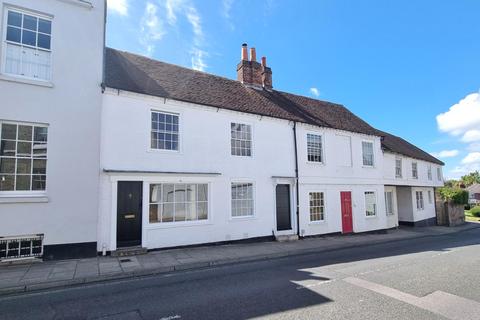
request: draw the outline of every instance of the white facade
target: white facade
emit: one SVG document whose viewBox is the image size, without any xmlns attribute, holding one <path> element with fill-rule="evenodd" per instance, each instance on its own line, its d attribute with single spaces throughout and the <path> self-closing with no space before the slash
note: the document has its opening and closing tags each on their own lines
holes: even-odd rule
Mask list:
<svg viewBox="0 0 480 320">
<path fill-rule="evenodd" d="M 0 192 L 0 237 L 31 235 L 40 234 L 44 236 L 44 245 L 84 243 L 88 245 L 97 241 L 97 226 L 100 118 L 104 18 L 105 9 L 103 0 L 94 0 L 91 5 L 81 1 L 37 0 L 0 0 L 0 33 L 2 37 L 0 44 L 0 59 L 1 63 L 0 86 L 1 105 L 0 112 L 0 122 L 7 128 L 7 124 L 22 125 L 36 125 L 48 128 L 46 164 L 46 187 L 42 190 L 18 190 L 34 188 L 27 183 L 21 187 L 19 178 L 14 180 L 4 172 L 2 178 L 4 182 L 15 181 L 16 187 L 4 183 Z M 23 45 L 14 41 L 21 27 L 24 32 Z M 16 157 L 11 151 L 12 160 L 21 154 L 18 148 Z M 17 175 L 21 167 L 16 163 Z M 32 42 L 37 36 L 38 43 Z M 27 154 L 36 152 L 30 149 Z M 7 162 L 5 156 L 2 161 Z"/>
<path fill-rule="evenodd" d="M 103 169 L 119 171 L 141 171 L 145 173 L 131 172 L 102 173 L 98 249 L 116 250 L 117 181 L 143 181 L 142 232 L 142 247 L 153 248 L 177 246 L 269 236 L 275 233 L 275 187 L 277 183 L 290 184 L 291 206 L 291 220 L 294 224 L 294 184 L 295 166 L 292 124 L 287 121 L 207 107 L 159 98 L 107 89 L 103 97 L 101 165 Z M 149 223 L 149 187 L 150 183 L 208 183 L 208 219 L 204 221 Z M 151 123 L 151 110 L 165 112 L 179 115 L 179 151 L 163 151 L 150 149 Z M 253 183 L 254 197 L 254 215 L 246 218 L 232 217 L 231 200 L 231 185 L 234 181 Z M 230 127 L 232 122 L 251 125 L 253 140 L 252 156 L 231 156 Z"/>
</svg>

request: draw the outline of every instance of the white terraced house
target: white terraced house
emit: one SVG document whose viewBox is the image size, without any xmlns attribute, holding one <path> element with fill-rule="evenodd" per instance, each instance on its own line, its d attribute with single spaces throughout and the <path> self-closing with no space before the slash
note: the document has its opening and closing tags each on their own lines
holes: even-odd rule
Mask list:
<svg viewBox="0 0 480 320">
<path fill-rule="evenodd" d="M 105 2 L 65 0 L 1 1 L 2 27 L 0 88 L 2 99 L 0 114 L 0 260 L 37 257 L 56 259 L 91 256 L 125 250 L 145 250 L 260 238 L 293 238 L 327 234 L 377 231 L 396 227 L 401 223 L 420 226 L 435 224 L 435 188 L 442 185 L 442 162 L 402 139 L 374 128 L 341 105 L 273 90 L 272 71 L 263 57 L 260 63 L 255 60 L 255 49 L 242 45 L 236 81 L 104 47 Z M 85 21 L 81 25 L 70 21 Z"/>
</svg>

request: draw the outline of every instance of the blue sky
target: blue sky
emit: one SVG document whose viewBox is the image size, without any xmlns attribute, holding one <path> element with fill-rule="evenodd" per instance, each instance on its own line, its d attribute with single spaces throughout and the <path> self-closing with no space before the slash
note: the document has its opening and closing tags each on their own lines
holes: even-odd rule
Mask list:
<svg viewBox="0 0 480 320">
<path fill-rule="evenodd" d="M 375 127 L 400 136 L 442 159 L 446 164 L 444 172 L 447 177 L 454 178 L 480 167 L 480 24 L 478 19 L 480 0 L 439 1 L 435 0 L 411 1 L 355 0 L 195 0 L 108 0 L 107 45 L 116 48 L 149 56 L 164 61 L 235 79 L 241 44 L 245 42 L 257 49 L 257 57 L 266 56 L 273 73 L 273 84 L 275 89 L 340 103 Z"/>
</svg>

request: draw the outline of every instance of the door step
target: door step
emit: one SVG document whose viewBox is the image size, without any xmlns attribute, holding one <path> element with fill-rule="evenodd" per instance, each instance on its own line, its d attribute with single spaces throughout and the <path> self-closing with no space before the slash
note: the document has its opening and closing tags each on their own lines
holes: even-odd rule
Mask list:
<svg viewBox="0 0 480 320">
<path fill-rule="evenodd" d="M 294 234 L 296 235 L 276 235 L 275 237 L 276 241 L 281 242 L 286 242 L 295 241 L 299 239 L 298 235 Z"/>
<path fill-rule="evenodd" d="M 116 257 L 132 256 L 137 255 L 146 254 L 147 252 L 147 248 L 141 247 L 124 247 L 126 248 L 121 248 L 116 250 L 116 251 L 111 252 L 111 256 Z"/>
</svg>

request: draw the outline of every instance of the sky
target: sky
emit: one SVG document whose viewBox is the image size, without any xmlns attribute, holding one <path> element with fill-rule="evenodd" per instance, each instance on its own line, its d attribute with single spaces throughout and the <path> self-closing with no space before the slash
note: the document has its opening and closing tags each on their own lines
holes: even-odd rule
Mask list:
<svg viewBox="0 0 480 320">
<path fill-rule="evenodd" d="M 163 61 L 234 79 L 242 42 L 256 48 L 257 57 L 266 56 L 268 65 L 272 68 L 274 89 L 343 104 L 374 127 L 402 137 L 445 162 L 444 175 L 448 178 L 457 178 L 474 170 L 480 170 L 480 25 L 478 17 L 480 0 L 461 0 L 449 1 L 427 0 L 416 1 L 392 0 L 198 0 L 108 0 L 107 31 L 107 46 L 144 55 Z"/>
</svg>

